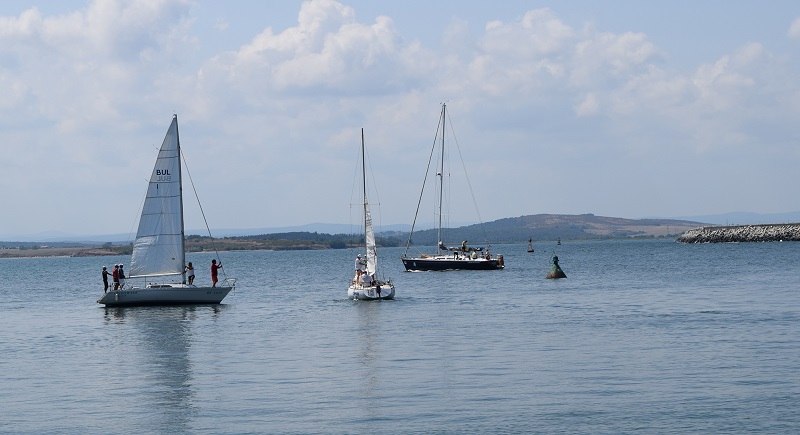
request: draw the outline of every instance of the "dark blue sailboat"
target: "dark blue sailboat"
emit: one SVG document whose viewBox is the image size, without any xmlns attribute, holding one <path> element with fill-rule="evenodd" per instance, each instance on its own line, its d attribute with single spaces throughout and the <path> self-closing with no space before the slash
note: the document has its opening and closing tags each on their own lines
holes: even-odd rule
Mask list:
<svg viewBox="0 0 800 435">
<path fill-rule="evenodd" d="M 445 136 L 446 112 L 446 104 L 443 102 L 439 125 L 431 153 L 432 157 L 436 148 L 439 131 L 441 131 L 441 158 L 439 170 L 436 175 L 439 179 L 437 203 L 438 207 L 438 219 L 437 248 L 436 253 L 431 255 L 423 254 L 418 256 L 408 257 L 408 251 L 419 211 L 419 207 L 425 187 L 424 183 L 417 209 L 405 251 L 401 257 L 403 264 L 407 271 L 432 271 L 455 270 L 495 270 L 504 268 L 503 255 L 492 256 L 488 247 L 469 247 L 465 240 L 460 247 L 448 247 L 443 243 L 442 224 L 442 196 L 444 185 Z M 427 168 L 430 170 L 430 160 Z"/>
</svg>

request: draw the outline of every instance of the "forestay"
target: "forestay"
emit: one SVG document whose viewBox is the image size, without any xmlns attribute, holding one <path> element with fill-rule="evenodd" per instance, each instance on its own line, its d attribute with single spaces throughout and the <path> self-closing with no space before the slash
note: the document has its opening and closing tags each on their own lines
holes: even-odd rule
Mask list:
<svg viewBox="0 0 800 435">
<path fill-rule="evenodd" d="M 177 117 L 174 117 L 161 147 L 149 184 L 134 245 L 131 262 L 131 277 L 175 275 L 182 274 L 184 261 L 183 236 L 183 216 L 181 190 L 180 148 L 177 121 Z"/>
</svg>

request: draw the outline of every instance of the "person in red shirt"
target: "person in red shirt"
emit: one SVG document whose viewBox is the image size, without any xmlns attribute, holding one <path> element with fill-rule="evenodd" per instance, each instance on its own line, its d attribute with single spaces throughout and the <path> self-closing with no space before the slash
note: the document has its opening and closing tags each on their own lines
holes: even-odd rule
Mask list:
<svg viewBox="0 0 800 435">
<path fill-rule="evenodd" d="M 221 262 L 217 264 L 216 260 L 212 259 L 211 270 L 212 287 L 216 287 L 216 283 L 218 282 L 218 269 L 222 267 Z"/>
</svg>

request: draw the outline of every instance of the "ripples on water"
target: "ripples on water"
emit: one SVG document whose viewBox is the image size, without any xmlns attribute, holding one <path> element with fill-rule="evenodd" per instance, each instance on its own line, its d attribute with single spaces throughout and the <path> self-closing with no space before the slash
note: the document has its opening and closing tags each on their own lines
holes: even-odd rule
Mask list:
<svg viewBox="0 0 800 435">
<path fill-rule="evenodd" d="M 499 246 L 508 266 L 506 271 L 403 273 L 398 249 L 381 250 L 382 268 L 397 284 L 396 301 L 356 302 L 345 299 L 354 251 L 222 253 L 227 275 L 239 278 L 239 287 L 219 306 L 106 309 L 97 304 L 100 268 L 129 258 L 0 259 L 0 347 L 2 432 L 162 433 L 167 432 L 247 433 L 581 432 L 585 433 L 656 432 L 794 432 L 800 424 L 798 263 L 800 243 L 685 245 L 659 241 L 540 243 L 530 255 L 524 245 Z M 567 280 L 545 280 L 553 251 L 559 255 Z M 211 255 L 193 254 L 188 259 L 197 265 L 209 264 Z M 198 283 L 210 280 L 198 265 Z"/>
</svg>

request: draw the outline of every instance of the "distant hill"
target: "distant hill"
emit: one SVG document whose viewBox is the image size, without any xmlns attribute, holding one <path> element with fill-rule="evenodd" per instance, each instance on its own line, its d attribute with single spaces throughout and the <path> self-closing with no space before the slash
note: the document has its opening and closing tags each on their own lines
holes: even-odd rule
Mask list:
<svg viewBox="0 0 800 435">
<path fill-rule="evenodd" d="M 446 230 L 443 238 L 447 245 L 454 245 L 466 240 L 477 245 L 487 241 L 491 243 L 517 243 L 526 241 L 530 238 L 537 240 L 603 239 L 612 238 L 645 237 L 676 237 L 685 231 L 705 225 L 705 223 L 672 219 L 631 219 L 596 216 L 592 214 L 571 215 L 537 214 L 496 220 L 482 225 L 477 224 Z M 419 245 L 436 245 L 437 230 L 425 230 L 414 233 L 412 243 Z"/>
<path fill-rule="evenodd" d="M 620 238 L 625 237 L 652 237 L 677 236 L 688 230 L 709 224 L 700 222 L 675 219 L 631 219 L 596 216 L 592 214 L 573 215 L 539 214 L 500 219 L 482 224 L 466 225 L 446 230 L 444 240 L 447 244 L 459 244 L 463 239 L 478 244 L 487 241 L 494 243 L 517 243 L 527 241 L 530 237 L 535 240 Z M 300 240 L 311 241 L 314 246 L 332 242 L 321 235 L 340 235 L 361 230 L 357 225 L 323 224 L 310 224 L 293 227 L 240 229 L 236 230 L 215 229 L 211 233 L 217 238 L 232 238 L 236 237 L 268 239 Z M 99 246 L 105 244 L 122 245 L 132 243 L 131 235 L 81 236 L 42 233 L 30 236 L 9 238 L 15 242 L 0 243 L 12 247 L 43 241 L 52 247 L 58 241 L 70 246 Z M 408 238 L 409 225 L 389 225 L 381 227 L 379 234 L 385 238 L 384 242 L 388 245 L 395 243 L 391 239 L 399 239 L 403 246 Z M 436 229 L 419 230 L 429 225 L 417 225 L 418 230 L 414 234 L 413 243 L 420 245 L 436 245 Z M 204 231 L 187 230 L 187 236 L 202 235 Z M 266 233 L 274 236 L 266 238 Z"/>
<path fill-rule="evenodd" d="M 703 222 L 716 225 L 747 225 L 797 223 L 800 222 L 800 212 L 772 213 L 765 214 L 761 213 L 743 212 L 732 212 L 722 214 L 674 217 L 674 219 Z"/>
</svg>

